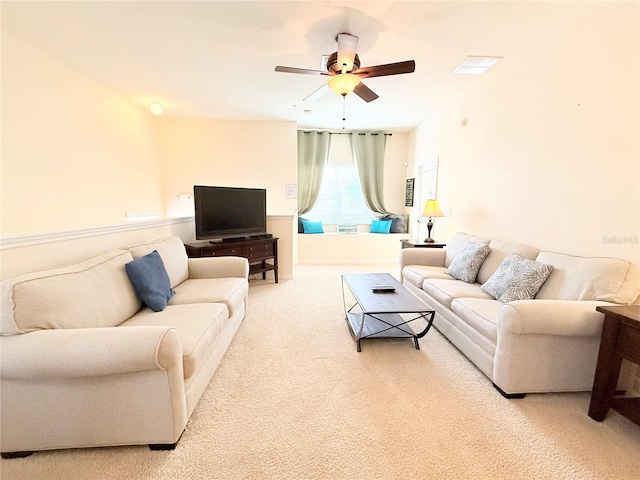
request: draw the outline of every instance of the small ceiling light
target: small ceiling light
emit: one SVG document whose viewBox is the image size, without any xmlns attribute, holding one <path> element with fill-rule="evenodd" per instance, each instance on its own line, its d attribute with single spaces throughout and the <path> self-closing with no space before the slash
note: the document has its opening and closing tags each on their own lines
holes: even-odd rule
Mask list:
<svg viewBox="0 0 640 480">
<path fill-rule="evenodd" d="M 150 106 L 150 111 L 155 115 L 162 115 L 163 111 L 163 109 L 161 105 L 157 103 L 152 103 Z"/>
<path fill-rule="evenodd" d="M 328 85 L 333 91 L 339 95 L 345 96 L 353 92 L 355 88 L 360 82 L 360 78 L 353 74 L 346 73 L 342 73 L 334 76 L 328 81 Z"/>
<path fill-rule="evenodd" d="M 502 57 L 480 56 L 467 56 L 462 62 L 462 63 L 455 68 L 452 73 L 457 74 L 478 75 L 483 73 L 494 64 Z"/>
</svg>

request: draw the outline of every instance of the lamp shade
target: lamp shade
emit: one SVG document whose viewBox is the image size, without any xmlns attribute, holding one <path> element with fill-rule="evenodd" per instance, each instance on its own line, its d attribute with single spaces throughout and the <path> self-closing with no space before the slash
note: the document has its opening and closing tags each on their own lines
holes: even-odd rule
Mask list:
<svg viewBox="0 0 640 480">
<path fill-rule="evenodd" d="M 444 215 L 435 199 L 430 199 L 426 201 L 424 209 L 421 216 L 424 217 L 443 217 Z"/>
<path fill-rule="evenodd" d="M 328 82 L 328 86 L 336 93 L 340 95 L 346 95 L 352 93 L 355 88 L 360 82 L 359 77 L 353 74 L 344 73 L 333 76 Z"/>
</svg>

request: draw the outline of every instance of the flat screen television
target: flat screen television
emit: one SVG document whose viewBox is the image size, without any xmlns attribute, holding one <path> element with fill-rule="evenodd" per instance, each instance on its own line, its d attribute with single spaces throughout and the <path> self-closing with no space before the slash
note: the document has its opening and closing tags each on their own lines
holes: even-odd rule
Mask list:
<svg viewBox="0 0 640 480">
<path fill-rule="evenodd" d="M 266 236 L 266 189 L 225 187 L 215 186 L 204 186 L 196 185 L 194 189 L 195 216 L 196 238 L 200 240 L 209 239 L 233 240 L 249 237 L 255 237 Z"/>
</svg>

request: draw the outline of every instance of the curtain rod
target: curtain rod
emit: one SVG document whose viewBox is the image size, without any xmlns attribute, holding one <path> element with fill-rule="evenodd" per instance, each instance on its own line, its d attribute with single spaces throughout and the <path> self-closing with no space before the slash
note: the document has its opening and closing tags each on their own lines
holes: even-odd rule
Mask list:
<svg viewBox="0 0 640 480">
<path fill-rule="evenodd" d="M 351 135 L 355 134 L 360 135 L 365 135 L 369 133 L 372 135 L 378 135 L 381 133 L 374 132 L 325 132 L 331 135 Z M 304 134 L 308 134 L 314 132 L 319 132 L 317 131 L 306 131 L 302 130 L 303 135 Z M 388 136 L 392 136 L 392 133 L 383 133 L 383 135 Z"/>
</svg>

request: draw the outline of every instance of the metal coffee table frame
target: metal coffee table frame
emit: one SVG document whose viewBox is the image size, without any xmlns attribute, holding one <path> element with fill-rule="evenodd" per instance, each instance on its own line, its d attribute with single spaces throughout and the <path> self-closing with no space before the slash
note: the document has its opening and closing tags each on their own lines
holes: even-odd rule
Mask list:
<svg viewBox="0 0 640 480">
<path fill-rule="evenodd" d="M 418 340 L 426 335 L 431 327 L 434 319 L 435 311 L 412 294 L 389 273 L 368 273 L 364 274 L 342 274 L 342 291 L 345 316 L 351 334 L 356 341 L 357 351 L 361 353 L 361 340 L 369 338 L 413 338 L 416 349 L 420 349 Z M 415 333 L 409 324 L 422 318 L 426 322 L 426 326 L 420 333 Z M 374 293 L 372 289 L 373 285 L 392 285 L 396 291 L 381 293 Z M 345 294 L 345 284 L 357 302 L 347 310 L 347 300 Z M 414 316 L 405 319 L 402 314 Z"/>
</svg>

